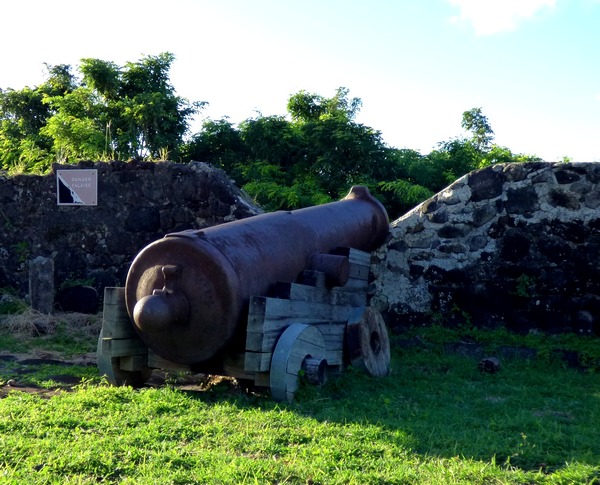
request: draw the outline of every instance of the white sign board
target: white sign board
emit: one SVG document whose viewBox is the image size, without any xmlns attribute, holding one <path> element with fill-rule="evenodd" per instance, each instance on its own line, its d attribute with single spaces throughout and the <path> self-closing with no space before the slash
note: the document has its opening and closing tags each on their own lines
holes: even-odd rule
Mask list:
<svg viewBox="0 0 600 485">
<path fill-rule="evenodd" d="M 74 169 L 68 170 L 57 170 L 57 205 L 97 205 L 97 169 Z"/>
</svg>

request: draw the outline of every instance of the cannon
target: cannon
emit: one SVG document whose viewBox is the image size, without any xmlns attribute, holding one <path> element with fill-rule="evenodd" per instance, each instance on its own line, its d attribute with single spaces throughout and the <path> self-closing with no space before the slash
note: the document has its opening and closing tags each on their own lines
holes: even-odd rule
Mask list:
<svg viewBox="0 0 600 485">
<path fill-rule="evenodd" d="M 268 213 L 208 228 L 171 233 L 143 248 L 134 259 L 129 270 L 124 288 L 106 288 L 102 328 L 97 353 L 99 370 L 115 385 L 142 383 L 153 369 L 184 369 L 192 372 L 228 375 L 270 388 L 274 399 L 291 401 L 297 388 L 299 374 L 306 375 L 309 381 L 322 385 L 330 372 L 339 372 L 348 364 L 359 365 L 372 375 L 386 375 L 389 371 L 389 341 L 382 317 L 367 306 L 367 294 L 370 253 L 384 242 L 389 230 L 388 212 L 364 187 L 355 185 L 343 200 L 298 210 Z"/>
</svg>

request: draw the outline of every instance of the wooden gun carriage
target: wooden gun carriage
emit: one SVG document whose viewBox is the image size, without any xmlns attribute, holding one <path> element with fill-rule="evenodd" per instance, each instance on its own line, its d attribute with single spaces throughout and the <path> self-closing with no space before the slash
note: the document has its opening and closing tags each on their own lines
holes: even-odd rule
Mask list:
<svg viewBox="0 0 600 485">
<path fill-rule="evenodd" d="M 331 372 L 341 372 L 347 364 L 359 366 L 373 376 L 387 375 L 390 370 L 390 350 L 386 327 L 381 316 L 367 305 L 370 252 L 383 243 L 388 233 L 389 222 L 385 208 L 363 187 L 353 187 L 348 195 L 340 201 L 290 212 L 284 211 L 260 215 L 197 231 L 186 231 L 170 234 L 146 247 L 137 255 L 130 268 L 125 288 L 105 288 L 103 323 L 97 353 L 99 370 L 114 385 L 141 385 L 153 369 L 175 369 L 230 376 L 270 388 L 273 399 L 292 402 L 301 374 L 314 384 L 323 384 Z"/>
</svg>

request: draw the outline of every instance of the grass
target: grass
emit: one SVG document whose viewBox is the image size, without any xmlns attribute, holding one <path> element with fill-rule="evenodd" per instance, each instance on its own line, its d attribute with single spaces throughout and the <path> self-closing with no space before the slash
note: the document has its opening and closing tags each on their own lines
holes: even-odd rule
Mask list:
<svg viewBox="0 0 600 485">
<path fill-rule="evenodd" d="M 464 337 L 464 331 L 418 329 L 408 336 L 415 345 L 400 344 L 400 338 L 393 344 L 393 375 L 375 380 L 351 368 L 321 389 L 304 385 L 293 404 L 274 403 L 266 391 L 245 392 L 230 379 L 216 380 L 205 391 L 185 390 L 175 379 L 160 387 L 139 389 L 109 387 L 89 368 L 69 368 L 84 380 L 71 391 L 64 390 L 50 398 L 14 391 L 0 401 L 0 483 L 47 484 L 123 483 L 158 484 L 230 483 L 349 484 L 585 484 L 600 483 L 600 372 L 574 370 L 542 351 L 535 360 L 503 359 L 501 371 L 491 374 L 479 372 L 476 359 L 444 352 L 443 342 Z M 492 348 L 513 337 L 471 330 L 468 337 Z M 527 343 L 544 350 L 549 343 L 544 336 L 528 336 Z M 41 366 L 36 378 L 51 385 L 46 377 L 62 370 Z M 16 367 L 0 363 L 0 381 L 10 379 Z M 553 344 L 578 346 L 576 339 L 555 337 Z M 583 349 L 597 344 L 597 340 L 579 339 Z"/>
</svg>

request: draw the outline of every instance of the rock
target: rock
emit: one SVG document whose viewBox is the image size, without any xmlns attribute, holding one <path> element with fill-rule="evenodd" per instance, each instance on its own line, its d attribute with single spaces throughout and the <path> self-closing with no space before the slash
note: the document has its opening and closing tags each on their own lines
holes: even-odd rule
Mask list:
<svg viewBox="0 0 600 485">
<path fill-rule="evenodd" d="M 488 373 L 494 373 L 500 371 L 500 363 L 498 359 L 494 357 L 487 357 L 480 360 L 478 364 L 478 367 L 480 371 Z"/>
</svg>

